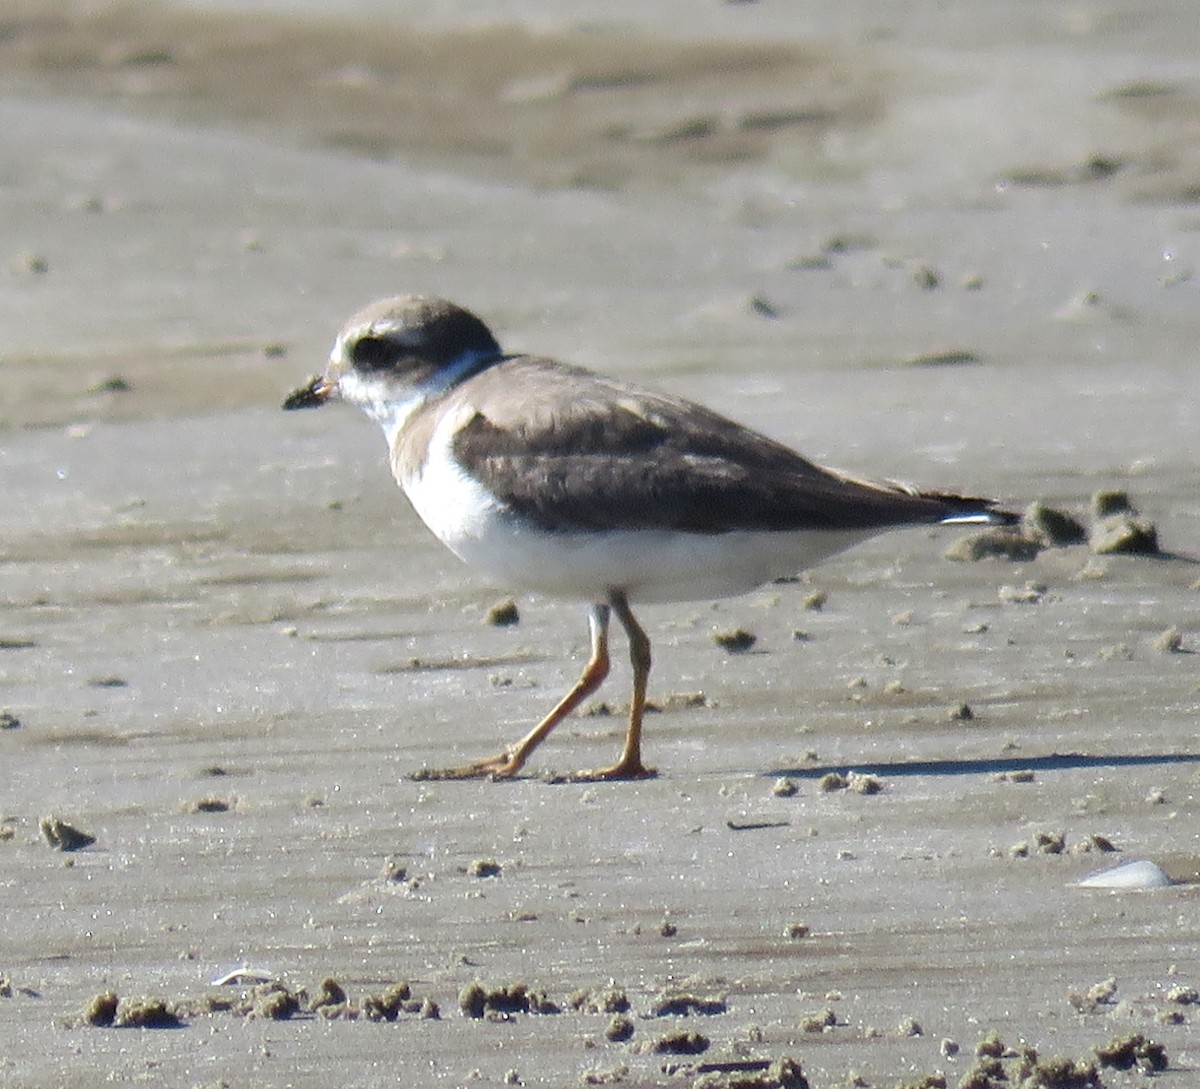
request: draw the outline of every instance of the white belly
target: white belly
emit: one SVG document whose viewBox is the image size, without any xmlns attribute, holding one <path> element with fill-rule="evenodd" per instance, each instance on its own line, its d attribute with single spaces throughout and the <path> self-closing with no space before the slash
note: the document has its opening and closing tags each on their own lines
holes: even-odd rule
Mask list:
<svg viewBox="0 0 1200 1089">
<path fill-rule="evenodd" d="M 710 534 L 642 530 L 601 533 L 548 533 L 515 518 L 450 458 L 440 435 L 435 434 L 429 457 L 419 476 L 400 481 L 419 516 L 441 541 L 464 561 L 506 585 L 561 598 L 603 602 L 612 590 L 623 590 L 631 602 L 666 602 L 712 599 L 745 593 L 777 577 L 798 572 L 873 535 L 873 531 L 737 532 Z"/>
<path fill-rule="evenodd" d="M 546 534 L 497 521 L 491 532 L 447 543 L 463 560 L 505 584 L 559 598 L 605 601 L 612 590 L 622 590 L 631 602 L 674 602 L 713 599 L 746 593 L 779 576 L 795 573 L 861 541 L 867 534 L 825 533 L 730 533 L 706 535 L 660 531 L 633 531 L 602 534 Z"/>
</svg>

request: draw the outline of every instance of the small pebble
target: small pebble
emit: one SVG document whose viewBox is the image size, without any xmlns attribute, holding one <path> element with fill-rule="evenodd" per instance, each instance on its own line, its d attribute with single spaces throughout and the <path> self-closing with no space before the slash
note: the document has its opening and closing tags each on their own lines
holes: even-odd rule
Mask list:
<svg viewBox="0 0 1200 1089">
<path fill-rule="evenodd" d="M 1181 653 L 1183 649 L 1183 640 L 1181 632 L 1175 627 L 1169 627 L 1153 640 L 1154 648 L 1163 653 Z"/>
<path fill-rule="evenodd" d="M 90 679 L 87 683 L 92 687 L 101 688 L 121 688 L 128 687 L 129 682 L 124 678 L 117 676 L 105 676 Z"/>
<path fill-rule="evenodd" d="M 1044 584 L 1033 582 L 1027 582 L 1022 588 L 1010 585 L 1003 585 L 998 589 L 997 596 L 1002 603 L 1011 604 L 1040 604 L 1045 596 L 1047 588 Z"/>
<path fill-rule="evenodd" d="M 1031 769 L 1017 769 L 1017 770 L 997 772 L 993 777 L 993 781 L 1002 782 L 1004 781 L 1016 783 L 1029 783 L 1035 781 L 1035 772 Z"/>
<path fill-rule="evenodd" d="M 781 316 L 781 312 L 775 304 L 762 295 L 753 295 L 749 300 L 749 306 L 750 312 L 758 316 L 773 320 L 777 320 Z"/>
<path fill-rule="evenodd" d="M 614 1015 L 604 1032 L 605 1038 L 612 1042 L 625 1042 L 633 1037 L 635 1030 L 634 1021 L 625 1013 L 619 1013 Z"/>
<path fill-rule="evenodd" d="M 841 254 L 871 250 L 878 247 L 879 241 L 873 235 L 848 233 L 833 235 L 823 241 L 820 247 L 821 251 L 827 254 Z"/>
<path fill-rule="evenodd" d="M 912 275 L 914 283 L 923 290 L 933 290 L 940 286 L 941 278 L 936 269 L 926 264 L 919 264 L 913 268 Z"/>
<path fill-rule="evenodd" d="M 131 392 L 133 388 L 132 384 L 126 379 L 118 375 L 103 380 L 88 391 L 93 394 L 110 393 L 122 393 Z"/>
<path fill-rule="evenodd" d="M 818 1012 L 807 1014 L 800 1019 L 800 1027 L 803 1032 L 810 1033 L 817 1033 L 824 1032 L 837 1025 L 837 1019 L 836 1012 L 831 1008 L 827 1008 Z"/>
<path fill-rule="evenodd" d="M 720 647 L 731 653 L 743 653 L 751 649 L 757 641 L 757 637 L 753 633 L 741 628 L 731 630 L 714 632 L 712 637 L 714 642 Z"/>
<path fill-rule="evenodd" d="M 514 599 L 508 598 L 492 605 L 487 611 L 485 619 L 488 624 L 499 627 L 513 626 L 519 623 L 520 617 L 517 604 Z"/>
<path fill-rule="evenodd" d="M 26 252 L 17 256 L 14 267 L 17 272 L 41 276 L 47 274 L 50 269 L 49 261 L 45 256 L 32 252 Z"/>
<path fill-rule="evenodd" d="M 1063 853 L 1066 843 L 1065 834 L 1058 832 L 1037 832 L 1034 838 L 1036 846 L 1041 853 L 1055 855 Z"/>
<path fill-rule="evenodd" d="M 953 366 L 980 363 L 982 358 L 977 352 L 967 349 L 952 349 L 948 350 L 914 354 L 905 358 L 901 362 L 903 366 L 918 367 L 930 367 Z"/>
</svg>

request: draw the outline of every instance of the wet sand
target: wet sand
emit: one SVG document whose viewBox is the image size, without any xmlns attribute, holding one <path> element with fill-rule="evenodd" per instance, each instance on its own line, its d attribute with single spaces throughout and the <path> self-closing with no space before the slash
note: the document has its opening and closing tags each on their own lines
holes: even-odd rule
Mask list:
<svg viewBox="0 0 1200 1089">
<path fill-rule="evenodd" d="M 4 935 L 0 960 L 0 1081 L 20 1088 L 146 1080 L 170 1086 L 359 1084 L 683 1085 L 782 1074 L 733 1068 L 792 1056 L 816 1087 L 960 1084 L 985 1037 L 1085 1062 L 1113 1038 L 1140 1034 L 1166 1049 L 1165 1087 L 1195 1082 L 1200 883 L 1200 545 L 1197 263 L 1200 259 L 1200 89 L 1187 4 L 1160 4 L 1133 23 L 1103 4 L 1043 5 L 1017 22 L 852 4 L 800 28 L 766 2 L 597 19 L 531 5 L 486 23 L 453 7 L 331 24 L 136 7 L 71 19 L 42 4 L 0 6 L 0 128 L 5 134 L 0 440 L 4 601 L 0 635 Z M 410 772 L 485 756 L 522 733 L 572 681 L 587 649 L 582 608 L 518 597 L 519 624 L 489 625 L 487 610 L 513 592 L 462 569 L 421 527 L 390 481 L 376 428 L 350 409 L 283 415 L 281 397 L 317 368 L 344 316 L 379 295 L 409 290 L 443 293 L 484 315 L 507 347 L 560 355 L 703 400 L 840 468 L 1086 512 L 1094 491 L 1120 488 L 1157 528 L 1161 556 L 1096 556 L 1082 543 L 1019 562 L 946 560 L 955 532 L 898 532 L 744 599 L 638 610 L 655 644 L 646 754 L 661 776 L 631 785 L 552 784 L 546 775 L 606 763 L 618 749 L 627 676 L 620 658 L 597 706 L 560 729 L 517 783 L 416 783 Z M 1177 883 L 1154 891 L 1079 889 L 1084 875 L 1133 859 L 1153 859 Z M 96 838 L 80 851 L 53 850 L 39 826 L 53 816 Z M 91 1025 L 84 1011 L 108 992 L 127 1028 Z M 379 1022 L 380 997 L 403 980 L 412 996 Z M 1100 1068 L 1105 1086 L 1146 1084 L 1135 1069 Z M 757 639 L 735 654 L 713 638 L 741 628 Z M 156 1019 L 151 998 L 163 998 L 180 1028 Z"/>
</svg>

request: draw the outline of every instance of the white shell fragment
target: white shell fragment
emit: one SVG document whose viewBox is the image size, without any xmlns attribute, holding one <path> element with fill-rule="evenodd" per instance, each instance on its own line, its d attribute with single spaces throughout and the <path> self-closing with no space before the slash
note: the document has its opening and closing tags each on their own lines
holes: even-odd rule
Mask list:
<svg viewBox="0 0 1200 1089">
<path fill-rule="evenodd" d="M 254 985 L 276 981 L 276 976 L 268 971 L 246 967 L 242 967 L 211 980 L 211 986 Z"/>
<path fill-rule="evenodd" d="M 1119 889 L 1149 889 L 1166 887 L 1172 885 L 1172 880 L 1161 867 L 1149 860 L 1138 860 L 1122 864 L 1116 867 L 1092 874 L 1078 882 L 1079 887 Z"/>
</svg>

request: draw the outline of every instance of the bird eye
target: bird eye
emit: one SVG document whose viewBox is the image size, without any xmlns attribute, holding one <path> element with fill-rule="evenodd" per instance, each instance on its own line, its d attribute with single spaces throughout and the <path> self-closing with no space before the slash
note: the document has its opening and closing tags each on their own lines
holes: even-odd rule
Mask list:
<svg viewBox="0 0 1200 1089">
<path fill-rule="evenodd" d="M 372 336 L 363 336 L 353 343 L 349 353 L 351 361 L 358 370 L 369 371 L 386 369 L 394 363 L 397 355 L 396 346 L 384 338 Z"/>
</svg>

